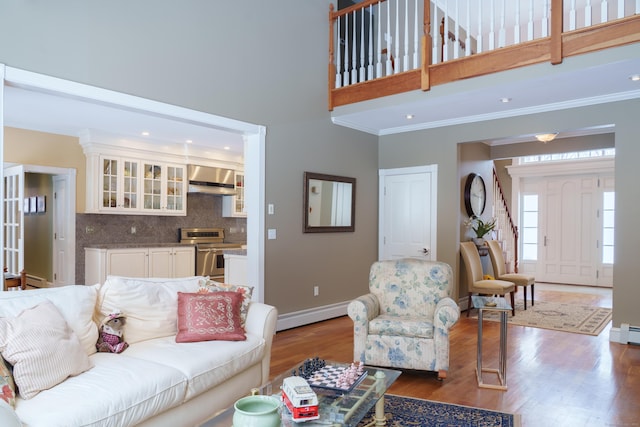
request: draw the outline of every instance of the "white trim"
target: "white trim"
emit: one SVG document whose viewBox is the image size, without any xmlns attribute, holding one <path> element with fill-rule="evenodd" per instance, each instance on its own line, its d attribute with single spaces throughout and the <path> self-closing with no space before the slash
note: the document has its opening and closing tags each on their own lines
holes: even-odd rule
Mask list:
<svg viewBox="0 0 640 427">
<path fill-rule="evenodd" d="M 279 331 L 313 323 L 329 319 L 346 315 L 349 302 L 342 302 L 334 304 L 308 309 L 290 313 L 279 315 L 276 327 L 276 330 Z"/>
</svg>

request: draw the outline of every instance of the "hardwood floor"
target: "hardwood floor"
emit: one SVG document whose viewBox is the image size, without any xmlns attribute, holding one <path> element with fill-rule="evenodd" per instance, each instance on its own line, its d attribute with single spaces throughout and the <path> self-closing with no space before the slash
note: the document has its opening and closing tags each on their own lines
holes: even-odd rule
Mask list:
<svg viewBox="0 0 640 427">
<path fill-rule="evenodd" d="M 450 367 L 447 379 L 439 383 L 434 373 L 405 371 L 388 392 L 394 394 L 521 414 L 523 427 L 640 426 L 640 346 L 609 343 L 610 323 L 598 337 L 510 325 L 508 329 L 507 375 L 508 391 L 501 391 L 478 388 L 475 377 L 477 330 L 477 320 L 463 315 L 451 332 Z M 318 356 L 325 359 L 346 362 L 353 361 L 353 333 L 351 320 L 346 316 L 276 333 L 274 340 L 271 363 L 271 376 L 278 375 L 308 357 Z M 562 301 L 611 307 L 611 293 L 575 293 L 559 292 L 536 286 L 536 300 Z M 483 360 L 486 366 L 497 363 L 497 349 L 499 341 L 499 323 L 484 322 Z"/>
</svg>

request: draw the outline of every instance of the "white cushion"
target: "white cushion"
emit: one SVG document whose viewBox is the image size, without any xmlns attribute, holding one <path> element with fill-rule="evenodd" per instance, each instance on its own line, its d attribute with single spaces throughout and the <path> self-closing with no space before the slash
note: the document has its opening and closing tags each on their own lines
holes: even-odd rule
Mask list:
<svg viewBox="0 0 640 427">
<path fill-rule="evenodd" d="M 247 333 L 247 339 L 243 341 L 208 341 L 184 343 L 175 343 L 175 337 L 166 337 L 140 342 L 131 346 L 123 353 L 130 357 L 152 361 L 163 365 L 170 366 L 182 372 L 188 380 L 188 389 L 184 399 L 188 400 L 221 383 L 262 360 L 265 350 L 265 343 L 262 337 Z M 259 384 L 261 378 L 255 378 Z"/>
<path fill-rule="evenodd" d="M 30 400 L 19 399 L 16 405 L 16 411 L 24 424 L 33 427 L 106 426 L 130 426 L 135 425 L 152 416 L 179 405 L 183 402 L 186 384 L 186 379 L 178 370 L 148 361 L 126 357 L 127 350 L 122 354 L 96 353 L 90 357 L 95 367 L 77 377 L 71 377 L 54 388 L 42 392 Z"/>
<path fill-rule="evenodd" d="M 206 278 L 198 276 L 194 277 L 174 279 L 155 279 L 129 278 L 114 276 L 109 276 L 100 289 L 96 311 L 100 318 L 95 320 L 100 321 L 109 314 L 115 311 L 120 310 L 126 318 L 123 337 L 130 344 L 146 340 L 168 336 L 175 336 L 177 332 L 177 292 L 197 292 L 200 286 L 206 282 Z"/>
<path fill-rule="evenodd" d="M 70 376 L 79 374 L 91 368 L 91 363 L 80 342 L 59 311 L 52 303 L 47 301 L 36 306 L 25 310 L 15 317 L 0 318 L 0 350 L 4 358 L 13 365 L 13 376 L 21 397 L 28 399 L 33 397 L 42 390 L 50 388 L 60 383 Z"/>
<path fill-rule="evenodd" d="M 88 355 L 95 353 L 96 349 L 95 345 L 98 337 L 97 325 L 92 321 L 98 290 L 98 285 L 90 286 L 71 285 L 67 286 L 14 292 L 0 292 L 0 317 L 10 317 L 15 316 L 25 309 L 33 307 L 45 301 L 51 301 L 60 312 L 68 324 L 75 333 L 82 344 L 83 348 Z"/>
<path fill-rule="evenodd" d="M 12 408 L 8 403 L 1 399 L 0 400 L 0 426 L 5 427 L 22 427 L 22 423 L 15 412 Z"/>
</svg>

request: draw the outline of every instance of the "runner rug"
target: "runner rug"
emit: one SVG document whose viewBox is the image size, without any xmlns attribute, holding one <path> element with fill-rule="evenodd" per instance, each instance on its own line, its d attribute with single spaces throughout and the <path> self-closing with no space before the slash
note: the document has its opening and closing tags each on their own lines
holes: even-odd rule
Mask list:
<svg viewBox="0 0 640 427">
<path fill-rule="evenodd" d="M 504 413 L 477 408 L 418 399 L 386 394 L 385 399 L 385 416 L 387 420 L 387 426 L 394 427 L 517 427 L 521 425 L 519 415 Z M 375 406 L 364 418 L 357 427 L 363 427 L 371 423 L 374 414 Z"/>
<path fill-rule="evenodd" d="M 528 301 L 527 310 L 524 309 L 522 300 L 516 300 L 516 316 L 508 315 L 508 323 L 510 324 L 568 332 L 598 336 L 612 318 L 612 310 L 609 308 L 542 301 L 536 301 L 534 306 Z M 500 321 L 498 312 L 484 311 L 483 320 Z M 475 310 L 471 313 L 477 317 L 477 311 Z"/>
</svg>

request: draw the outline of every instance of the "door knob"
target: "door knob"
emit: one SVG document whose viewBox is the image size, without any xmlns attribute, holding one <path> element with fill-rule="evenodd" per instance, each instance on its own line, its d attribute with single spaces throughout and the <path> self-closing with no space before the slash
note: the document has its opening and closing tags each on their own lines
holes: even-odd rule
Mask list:
<svg viewBox="0 0 640 427">
<path fill-rule="evenodd" d="M 428 248 L 424 248 L 419 252 L 421 252 L 425 255 L 429 255 L 430 254 L 430 250 Z"/>
</svg>

